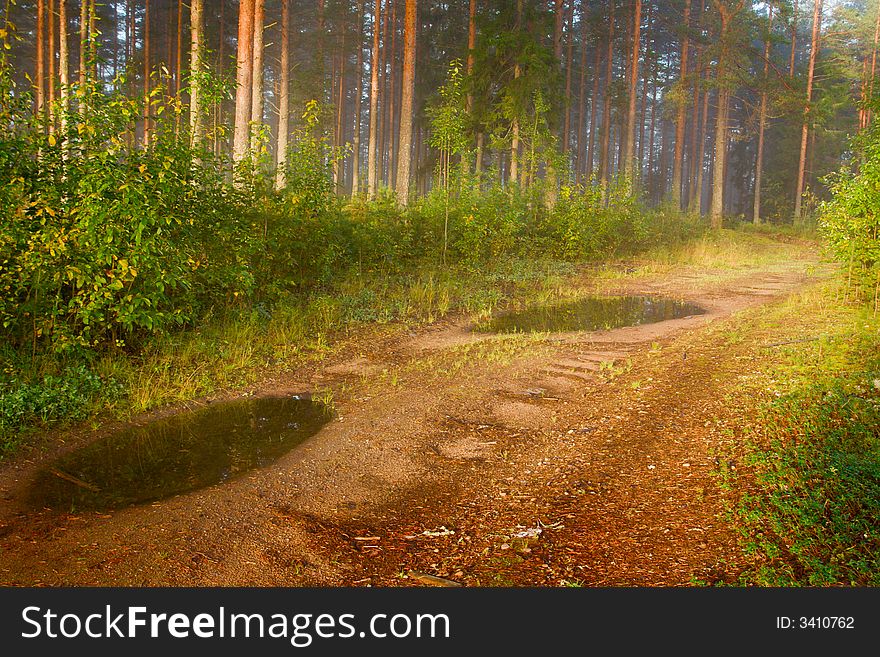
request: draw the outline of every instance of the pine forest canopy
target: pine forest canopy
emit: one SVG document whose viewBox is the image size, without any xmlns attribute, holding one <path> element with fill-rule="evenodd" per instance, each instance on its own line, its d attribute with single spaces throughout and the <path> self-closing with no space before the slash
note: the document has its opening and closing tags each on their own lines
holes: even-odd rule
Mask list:
<svg viewBox="0 0 880 657">
<path fill-rule="evenodd" d="M 404 204 L 410 191 L 424 194 L 433 184 L 443 148 L 436 148 L 437 116 L 455 117 L 456 161 L 467 161 L 472 172 L 495 177 L 502 185 L 602 181 L 626 172 L 651 204 L 666 200 L 695 211 L 777 221 L 788 220 L 825 192 L 821 178 L 851 157 L 848 138 L 872 118 L 862 101 L 874 90 L 879 10 L 875 0 L 747 2 L 743 0 L 602 0 L 433 1 L 429 0 L 190 0 L 16 0 L 7 4 L 9 54 L 17 76 L 15 94 L 32 93 L 34 111 L 46 111 L 91 79 L 105 93 L 116 86 L 144 105 L 129 138 L 148 148 L 159 111 L 177 111 L 177 129 L 237 162 L 260 153 L 281 184 L 287 145 L 304 120 L 326 135 L 334 183 L 340 195 L 394 188 Z M 460 95 L 442 94 L 452 62 L 460 62 Z"/>
</svg>

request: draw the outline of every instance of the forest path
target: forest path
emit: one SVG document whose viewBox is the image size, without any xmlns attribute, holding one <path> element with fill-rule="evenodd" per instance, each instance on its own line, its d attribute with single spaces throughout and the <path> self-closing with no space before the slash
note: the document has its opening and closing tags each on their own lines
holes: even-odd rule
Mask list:
<svg viewBox="0 0 880 657">
<path fill-rule="evenodd" d="M 720 270 L 670 266 L 665 273 L 581 282 L 584 290 L 669 296 L 694 302 L 708 311 L 703 315 L 608 331 L 525 336 L 477 336 L 462 321 L 443 321 L 416 332 L 354 343 L 342 360 L 274 382 L 256 392 L 274 394 L 321 389 L 332 391 L 338 415 L 320 433 L 273 464 L 221 485 L 111 513 L 60 514 L 23 508 L 19 493 L 46 457 L 32 456 L 4 464 L 0 477 L 0 584 L 25 585 L 418 585 L 444 578 L 466 585 L 671 585 L 735 580 L 740 559 L 735 537 L 724 521 L 721 493 L 711 474 L 725 440 L 726 400 L 759 344 L 739 325 L 738 312 L 780 299 L 814 280 L 815 251 L 806 245 L 788 250 L 786 259 L 750 268 Z M 721 335 L 737 335 L 738 348 L 732 350 Z"/>
</svg>

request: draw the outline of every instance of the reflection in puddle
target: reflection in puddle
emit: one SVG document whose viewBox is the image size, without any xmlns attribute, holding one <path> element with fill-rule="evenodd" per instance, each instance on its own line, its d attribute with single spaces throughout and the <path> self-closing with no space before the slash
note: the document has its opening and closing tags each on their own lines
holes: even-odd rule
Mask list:
<svg viewBox="0 0 880 657">
<path fill-rule="evenodd" d="M 705 313 L 701 307 L 692 304 L 664 298 L 634 296 L 630 297 L 587 297 L 570 302 L 532 308 L 517 312 L 497 316 L 477 326 L 477 331 L 500 333 L 531 332 L 556 332 L 606 330 L 626 326 L 646 324 Z"/>
<path fill-rule="evenodd" d="M 66 510 L 91 509 L 110 509 L 160 499 L 225 481 L 251 469 L 269 464 L 315 433 L 331 419 L 331 413 L 325 405 L 305 397 L 295 396 L 279 398 L 254 398 L 212 405 L 190 412 L 178 414 L 108 436 L 58 459 L 39 472 L 30 488 L 29 501 L 33 507 Z"/>
</svg>

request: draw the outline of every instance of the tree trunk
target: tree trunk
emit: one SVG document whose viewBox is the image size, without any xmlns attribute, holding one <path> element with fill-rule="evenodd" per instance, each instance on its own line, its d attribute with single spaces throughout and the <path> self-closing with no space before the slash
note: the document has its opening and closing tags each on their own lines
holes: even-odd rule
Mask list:
<svg viewBox="0 0 880 657">
<path fill-rule="evenodd" d="M 676 124 L 672 178 L 671 194 L 670 198 L 673 208 L 680 210 L 682 206 L 682 181 L 683 159 L 686 123 L 686 105 L 683 98 L 678 105 Z M 688 71 L 689 43 L 689 37 L 686 31 L 682 41 L 679 82 L 683 88 Z M 686 0 L 683 20 L 685 29 L 689 29 L 690 19 L 691 0 Z"/>
<path fill-rule="evenodd" d="M 796 192 L 795 201 L 794 220 L 798 224 L 802 219 L 802 198 L 804 190 L 804 184 L 807 144 L 808 144 L 809 128 L 815 67 L 819 47 L 822 17 L 822 0 L 815 0 L 811 45 L 811 49 L 808 68 L 806 98 L 803 120 Z"/>
<path fill-rule="evenodd" d="M 572 77 L 573 69 L 572 65 L 574 40 L 573 36 L 574 8 L 573 0 L 569 4 L 567 20 L 567 50 L 565 66 L 566 70 L 565 100 L 562 135 L 562 152 L 567 154 L 569 147 L 572 109 L 571 98 Z"/>
<path fill-rule="evenodd" d="M 593 81 L 592 92 L 590 100 L 590 121 L 586 160 L 584 173 L 587 178 L 592 178 L 594 167 L 594 149 L 596 141 L 596 135 L 598 112 L 598 104 L 600 76 L 601 54 L 602 50 L 597 42 L 595 45 L 593 75 Z"/>
<path fill-rule="evenodd" d="M 408 200 L 412 153 L 413 99 L 414 93 L 416 36 L 417 0 L 406 0 L 405 5 L 404 36 L 404 56 L 402 82 L 402 95 L 400 123 L 400 147 L 398 157 L 397 180 L 396 188 L 398 200 L 402 205 L 407 206 Z"/>
<path fill-rule="evenodd" d="M 339 42 L 339 55 L 338 82 L 336 92 L 336 113 L 335 140 L 337 148 L 341 149 L 345 141 L 344 129 L 345 81 L 346 70 L 345 63 L 346 59 L 345 52 L 345 21 L 343 20 Z M 344 160 L 334 155 L 333 166 L 334 180 L 338 193 L 342 194 L 344 183 Z"/>
<path fill-rule="evenodd" d="M 44 0 L 38 0 L 37 7 L 36 41 L 35 74 L 35 113 L 40 118 L 45 108 L 45 79 L 44 75 L 45 67 L 44 57 L 45 49 L 44 36 L 45 11 Z"/>
<path fill-rule="evenodd" d="M 89 5 L 89 0 L 81 0 L 80 6 L 79 30 L 80 34 L 79 67 L 78 72 L 80 88 L 84 94 L 87 74 L 87 55 L 89 38 L 88 27 Z"/>
<path fill-rule="evenodd" d="M 870 81 L 868 87 L 868 97 L 873 101 L 874 86 L 876 71 L 878 45 L 880 45 L 880 5 L 878 5 L 877 19 L 876 20 L 871 60 Z M 864 119 L 865 127 L 871 122 L 872 115 L 872 111 L 869 106 L 865 111 L 865 115 Z"/>
<path fill-rule="evenodd" d="M 253 60 L 252 55 L 253 49 L 255 0 L 240 0 L 239 11 L 237 55 L 236 60 L 237 72 L 236 79 L 235 114 L 233 141 L 233 162 L 239 163 L 246 159 L 249 153 L 250 135 L 250 128 L 249 124 L 253 113 L 251 99 L 253 71 Z"/>
<path fill-rule="evenodd" d="M 641 178 L 644 165 L 645 139 L 645 134 L 647 119 L 648 93 L 649 85 L 651 77 L 651 69 L 655 62 L 649 61 L 648 54 L 654 51 L 653 20 L 653 3 L 648 3 L 647 28 L 645 38 L 645 69 L 643 75 L 643 84 L 641 96 L 638 125 L 639 129 L 638 151 L 636 172 Z"/>
<path fill-rule="evenodd" d="M 352 187 L 351 192 L 354 197 L 359 193 L 360 181 L 361 121 L 362 90 L 363 84 L 363 51 L 364 29 L 364 0 L 358 0 L 357 6 L 358 22 L 357 57 L 356 63 L 357 77 L 354 104 L 354 119 L 352 153 Z"/>
<path fill-rule="evenodd" d="M 470 0 L 469 5 L 468 38 L 468 53 L 466 61 L 466 75 L 469 76 L 472 74 L 474 63 L 474 53 L 476 37 L 476 0 Z M 466 109 L 468 113 L 472 113 L 474 100 L 472 92 L 467 94 L 466 101 Z"/>
<path fill-rule="evenodd" d="M 175 95 L 179 100 L 182 86 L 181 82 L 182 70 L 183 40 L 183 0 L 178 0 L 177 22 L 176 20 L 177 33 L 175 61 Z"/>
<path fill-rule="evenodd" d="M 629 101 L 628 116 L 624 134 L 625 146 L 622 150 L 623 156 L 623 170 L 626 176 L 631 179 L 633 177 L 635 136 L 636 132 L 637 97 L 639 74 L 640 40 L 642 0 L 635 0 L 634 7 L 632 42 L 632 54 L 629 75 Z"/>
<path fill-rule="evenodd" d="M 696 170 L 695 193 L 695 204 L 697 213 L 702 214 L 703 187 L 704 187 L 706 142 L 707 138 L 709 121 L 709 107 L 710 93 L 708 89 L 703 92 L 703 101 L 701 121 L 697 146 Z"/>
<path fill-rule="evenodd" d="M 69 59 L 66 0 L 59 0 L 59 65 L 60 87 L 60 129 L 63 151 L 66 150 L 66 136 L 68 124 L 69 98 L 70 81 L 69 76 Z"/>
<path fill-rule="evenodd" d="M 648 149 L 648 186 L 649 194 L 653 195 L 656 191 L 656 179 L 654 161 L 656 126 L 658 86 L 658 67 L 655 62 L 652 73 L 653 85 L 651 104 L 651 119 L 649 131 L 650 131 Z"/>
<path fill-rule="evenodd" d="M 260 147 L 259 140 L 260 129 L 263 123 L 264 103 L 263 90 L 264 10 L 265 0 L 254 0 L 254 27 L 252 64 L 253 64 L 251 100 L 251 152 L 255 155 Z"/>
<path fill-rule="evenodd" d="M 55 80 L 56 76 L 55 65 L 56 50 L 55 43 L 55 19 L 54 0 L 48 0 L 47 14 L 48 24 L 48 104 L 48 129 L 50 134 L 54 133 L 55 127 L 54 104 L 56 97 L 56 85 Z"/>
<path fill-rule="evenodd" d="M 474 52 L 476 44 L 476 10 L 477 0 L 470 0 L 469 5 L 468 36 L 468 54 L 466 62 L 466 73 L 468 77 L 472 75 L 474 63 Z M 483 146 L 483 135 L 479 128 L 477 128 L 476 141 L 476 152 L 474 166 L 474 171 L 475 175 L 478 180 L 481 172 L 483 154 L 482 150 Z M 474 98 L 472 93 L 468 93 L 466 100 L 466 110 L 468 114 L 472 114 L 474 107 Z"/>
<path fill-rule="evenodd" d="M 281 26 L 280 88 L 279 99 L 279 109 L 276 156 L 276 189 L 282 189 L 286 183 L 286 166 L 288 142 L 289 112 L 289 101 L 290 73 L 289 69 L 290 41 L 290 13 L 289 6 L 290 0 L 281 0 L 282 5 Z"/>
<path fill-rule="evenodd" d="M 388 36 L 388 28 L 390 17 L 390 10 L 394 9 L 394 0 L 385 0 L 385 9 L 382 22 L 382 46 L 380 52 L 380 69 L 381 79 L 380 84 L 381 106 L 381 112 L 378 118 L 378 165 L 379 179 L 388 185 L 387 154 L 387 135 L 388 129 L 389 93 L 388 81 L 390 74 L 388 70 L 389 45 Z"/>
<path fill-rule="evenodd" d="M 520 125 L 518 117 L 515 110 L 511 128 L 512 133 L 511 150 L 511 162 L 510 167 L 509 182 L 513 184 L 518 184 L 519 170 Z M 523 8 L 523 0 L 517 0 L 516 33 L 520 31 Z M 514 68 L 514 79 L 520 79 L 521 71 L 518 59 Z"/>
<path fill-rule="evenodd" d="M 150 141 L 150 111 L 151 107 L 150 94 L 150 74 L 151 70 L 150 61 L 150 0 L 145 0 L 145 13 L 143 30 L 144 38 L 143 56 L 144 94 L 143 117 L 143 146 L 148 148 Z"/>
<path fill-rule="evenodd" d="M 610 181 L 611 174 L 610 157 L 611 106 L 611 89 L 613 82 L 614 36 L 615 11 L 614 0 L 612 0 L 610 6 L 610 14 L 608 26 L 606 64 L 605 86 L 603 108 L 603 117 L 600 158 L 600 180 L 607 185 Z"/>
<path fill-rule="evenodd" d="M 190 130 L 192 147 L 197 148 L 201 145 L 204 131 L 203 122 L 202 91 L 200 87 L 203 67 L 204 17 L 203 0 L 190 0 L 190 88 L 189 92 L 190 98 Z"/>
<path fill-rule="evenodd" d="M 790 56 L 789 77 L 793 79 L 795 71 L 796 55 L 797 31 L 797 24 L 798 20 L 799 4 L 798 0 L 794 0 L 793 7 L 793 13 L 791 31 L 791 43 Z"/>
<path fill-rule="evenodd" d="M 721 27 L 718 39 L 720 46 L 717 56 L 716 78 L 719 89 L 715 136 L 712 191 L 712 198 L 710 216 L 712 228 L 721 228 L 723 220 L 724 201 L 723 196 L 725 186 L 730 91 L 727 70 L 731 47 L 730 38 L 731 26 L 735 17 L 743 8 L 746 0 L 739 0 L 736 6 L 731 7 L 722 0 L 713 0 L 720 16 Z"/>
<path fill-rule="evenodd" d="M 769 73 L 771 36 L 773 21 L 773 14 L 774 6 L 770 2 L 768 12 L 768 24 L 763 53 L 764 61 L 764 77 L 760 105 L 758 124 L 758 140 L 756 158 L 753 211 L 753 221 L 756 225 L 761 223 L 761 194 L 763 167 L 763 154 L 768 98 L 766 87 Z"/>
<path fill-rule="evenodd" d="M 586 127 L 585 113 L 586 109 L 586 81 L 587 59 L 587 10 L 586 5 L 581 5 L 581 20 L 580 69 L 577 126 L 576 180 L 578 184 L 582 183 L 585 170 L 586 146 L 584 139 L 584 131 Z M 597 71 L 593 70 L 593 75 L 597 76 Z"/>
<path fill-rule="evenodd" d="M 368 146 L 368 197 L 375 198 L 377 190 L 378 170 L 377 152 L 378 144 L 377 136 L 378 122 L 379 70 L 379 60 L 381 11 L 381 0 L 374 0 L 374 10 L 372 30 L 373 42 L 371 57 L 371 81 L 369 135 Z"/>
<path fill-rule="evenodd" d="M 93 82 L 97 82 L 98 78 L 97 33 L 97 12 L 95 0 L 91 0 L 89 4 L 89 57 L 91 61 L 91 72 Z M 60 3 L 66 0 L 59 0 Z"/>
</svg>

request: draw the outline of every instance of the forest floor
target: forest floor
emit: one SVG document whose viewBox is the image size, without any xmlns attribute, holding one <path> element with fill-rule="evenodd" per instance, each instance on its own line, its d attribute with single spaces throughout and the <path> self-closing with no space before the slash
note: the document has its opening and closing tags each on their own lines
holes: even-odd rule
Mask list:
<svg viewBox="0 0 880 657">
<path fill-rule="evenodd" d="M 115 512 L 66 514 L 26 508 L 21 492 L 37 470 L 54 456 L 120 428 L 114 421 L 97 430 L 65 431 L 55 450 L 31 449 L 0 464 L 0 585 L 343 586 L 405 586 L 454 582 L 469 586 L 666 586 L 736 582 L 744 562 L 736 535 L 725 515 L 725 492 L 717 482 L 718 456 L 726 453 L 741 411 L 727 402 L 753 363 L 773 359 L 773 344 L 790 338 L 784 325 L 775 334 L 755 330 L 746 318 L 817 282 L 825 273 L 815 245 L 793 240 L 780 247 L 776 258 L 750 266 L 711 267 L 686 264 L 639 268 L 622 265 L 613 276 L 586 271 L 570 283 L 581 291 L 666 296 L 694 302 L 708 311 L 702 315 L 607 331 L 499 336 L 471 332 L 467 317 L 449 317 L 422 328 L 374 327 L 350 339 L 332 360 L 262 382 L 246 394 L 271 395 L 319 390 L 332 398 L 337 417 L 320 432 L 273 464 L 220 485 Z"/>
</svg>

